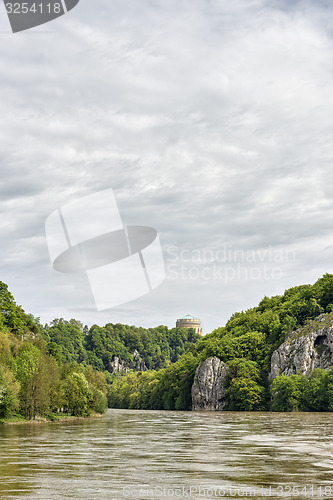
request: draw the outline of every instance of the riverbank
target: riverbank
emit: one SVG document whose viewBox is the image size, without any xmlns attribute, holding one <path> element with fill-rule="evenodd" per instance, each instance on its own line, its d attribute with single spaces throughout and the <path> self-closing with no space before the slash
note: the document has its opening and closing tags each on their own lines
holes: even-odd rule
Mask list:
<svg viewBox="0 0 333 500">
<path fill-rule="evenodd" d="M 62 413 L 53 413 L 49 418 L 43 417 L 37 417 L 34 419 L 26 419 L 22 416 L 17 414 L 12 416 L 12 417 L 0 419 L 0 425 L 12 425 L 31 424 L 54 423 L 75 421 L 82 420 L 90 420 L 105 417 L 105 414 L 102 414 L 93 412 L 88 416 L 77 416 L 69 415 Z"/>
</svg>

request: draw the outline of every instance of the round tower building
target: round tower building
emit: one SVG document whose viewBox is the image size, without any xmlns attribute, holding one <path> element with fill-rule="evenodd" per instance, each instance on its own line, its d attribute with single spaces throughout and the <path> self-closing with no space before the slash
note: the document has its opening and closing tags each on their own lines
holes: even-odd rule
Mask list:
<svg viewBox="0 0 333 500">
<path fill-rule="evenodd" d="M 179 328 L 193 328 L 196 332 L 198 334 L 202 336 L 202 330 L 201 323 L 200 319 L 194 317 L 190 315 L 187 315 L 182 318 L 176 320 L 176 327 Z"/>
</svg>

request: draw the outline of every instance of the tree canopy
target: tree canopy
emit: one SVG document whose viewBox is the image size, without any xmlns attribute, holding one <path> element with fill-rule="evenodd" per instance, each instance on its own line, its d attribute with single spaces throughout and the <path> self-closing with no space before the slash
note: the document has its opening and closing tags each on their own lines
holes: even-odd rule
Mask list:
<svg viewBox="0 0 333 500">
<path fill-rule="evenodd" d="M 294 330 L 302 326 L 322 313 L 330 313 L 333 309 L 333 275 L 327 273 L 313 285 L 303 285 L 290 288 L 281 295 L 270 297 L 265 296 L 256 307 L 233 314 L 225 326 L 216 329 L 190 348 L 176 363 L 157 372 L 153 372 L 143 378 L 137 373 L 114 381 L 109 390 L 109 403 L 113 406 L 127 408 L 132 400 L 132 394 L 136 394 L 134 407 L 143 408 L 174 409 L 189 410 L 191 406 L 190 392 L 196 368 L 206 359 L 211 356 L 216 356 L 228 364 L 229 372 L 226 382 L 226 407 L 230 410 L 250 410 L 277 409 L 281 411 L 300 410 L 305 408 L 317 411 L 333 408 L 327 395 L 325 402 L 318 395 L 319 388 L 327 394 L 331 391 L 330 380 L 331 375 L 327 374 L 327 383 L 321 380 L 321 375 L 313 375 L 310 379 L 297 375 L 276 380 L 270 390 L 267 378 L 272 353 L 286 338 Z M 311 395 L 311 406 L 305 403 Z"/>
<path fill-rule="evenodd" d="M 256 307 L 233 314 L 226 325 L 201 338 L 191 329 L 168 328 L 164 325 L 148 329 L 116 323 L 109 323 L 104 326 L 93 325 L 91 329 L 76 320 L 57 319 L 42 327 L 39 319 L 27 314 L 17 305 L 6 284 L 0 282 L 0 418 L 4 418 L 14 412 L 19 412 L 28 418 L 49 414 L 60 409 L 76 415 L 87 414 L 91 411 L 104 411 L 107 394 L 109 406 L 123 408 L 186 410 L 191 409 L 191 388 L 196 368 L 209 356 L 217 356 L 229 366 L 226 381 L 226 409 L 232 410 L 317 411 L 333 411 L 333 368 L 327 371 L 315 370 L 309 378 L 298 374 L 288 377 L 277 377 L 270 388 L 267 380 L 272 352 L 296 329 L 302 327 L 322 313 L 333 312 L 333 275 L 327 273 L 313 285 L 303 285 L 290 288 L 281 295 L 263 298 Z"/>
</svg>

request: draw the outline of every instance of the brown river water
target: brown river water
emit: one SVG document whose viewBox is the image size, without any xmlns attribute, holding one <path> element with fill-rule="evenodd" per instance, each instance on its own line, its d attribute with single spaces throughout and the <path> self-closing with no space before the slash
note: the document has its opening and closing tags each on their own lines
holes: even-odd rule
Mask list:
<svg viewBox="0 0 333 500">
<path fill-rule="evenodd" d="M 0 499 L 19 498 L 51 500 L 64 499 L 100 499 L 104 500 L 141 499 L 157 499 L 268 498 L 333 498 L 333 413 L 275 413 L 219 412 L 215 413 L 142 411 L 138 410 L 108 410 L 105 418 L 74 422 L 13 425 L 0 425 Z"/>
</svg>

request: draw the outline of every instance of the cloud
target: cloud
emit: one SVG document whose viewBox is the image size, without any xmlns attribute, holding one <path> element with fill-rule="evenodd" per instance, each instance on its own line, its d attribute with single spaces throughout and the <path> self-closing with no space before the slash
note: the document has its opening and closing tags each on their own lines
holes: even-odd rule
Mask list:
<svg viewBox="0 0 333 500">
<path fill-rule="evenodd" d="M 265 294 L 282 293 L 287 286 L 313 281 L 324 272 L 330 272 L 333 173 L 331 140 L 333 127 L 332 98 L 332 32 L 329 21 L 333 10 L 329 2 L 221 1 L 118 1 L 99 0 L 93 3 L 82 1 L 68 14 L 29 33 L 5 34 L 7 19 L 0 16 L 2 51 L 0 58 L 2 108 L 0 134 L 0 188 L 2 275 L 21 304 L 46 322 L 57 316 L 74 316 L 90 324 L 117 321 L 148 326 L 163 323 L 172 326 L 178 316 L 189 313 L 202 317 L 205 332 L 224 323 L 234 311 L 252 306 Z M 159 231 L 167 262 L 171 245 L 181 250 L 209 249 L 216 251 L 227 243 L 242 251 L 266 249 L 295 250 L 296 260 L 282 264 L 280 279 L 234 279 L 226 284 L 224 279 L 168 279 L 157 291 L 123 307 L 97 314 L 83 275 L 70 279 L 54 272 L 49 266 L 43 224 L 49 213 L 66 202 L 107 187 L 113 187 L 125 224 L 151 225 Z"/>
</svg>

